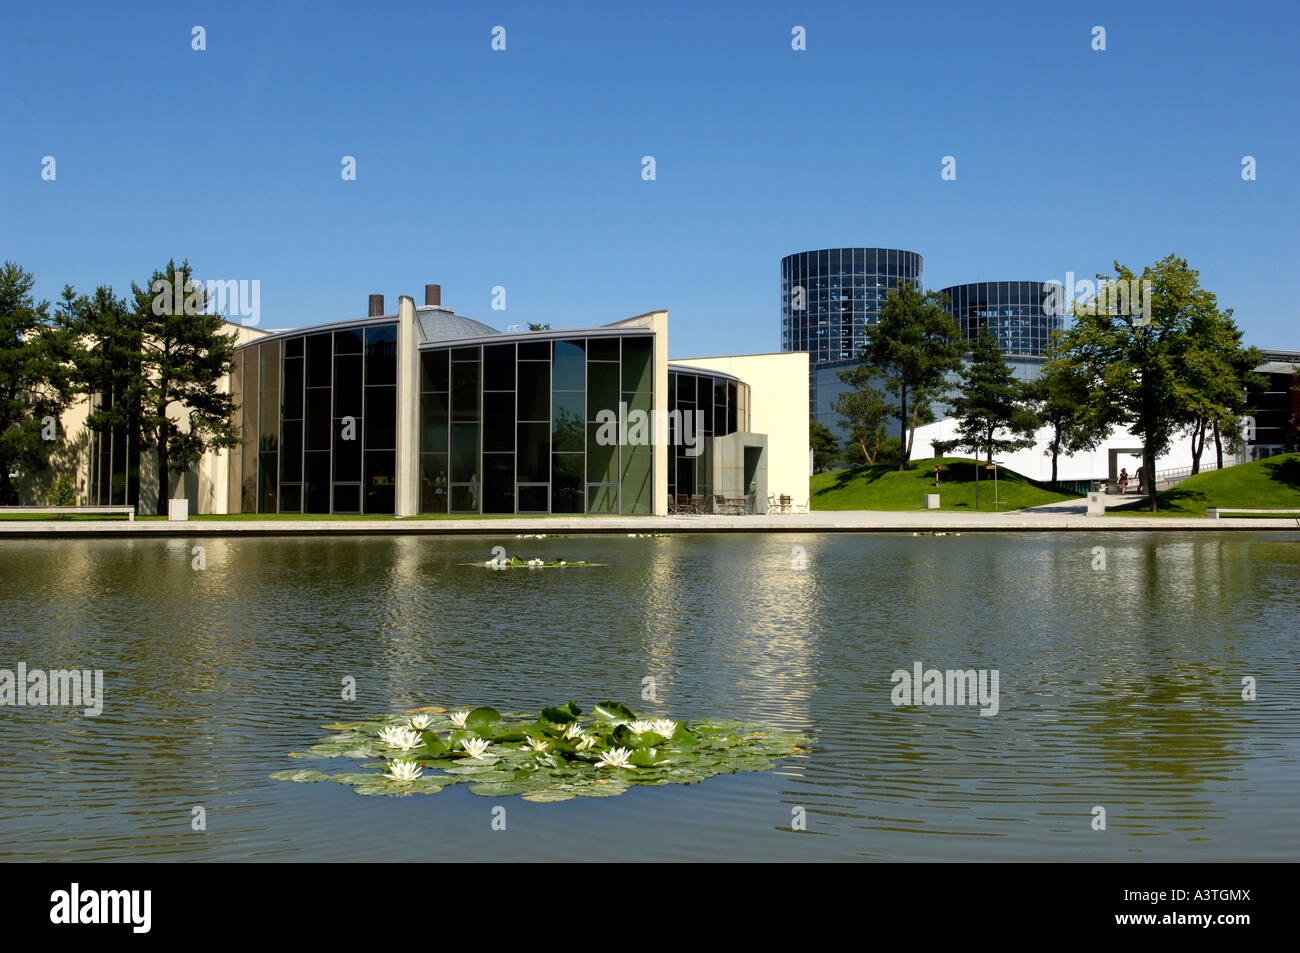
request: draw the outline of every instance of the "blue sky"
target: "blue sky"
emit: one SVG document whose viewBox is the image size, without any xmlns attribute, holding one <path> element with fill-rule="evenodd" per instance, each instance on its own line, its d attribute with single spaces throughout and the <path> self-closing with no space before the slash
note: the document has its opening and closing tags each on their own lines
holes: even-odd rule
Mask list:
<svg viewBox="0 0 1300 953">
<path fill-rule="evenodd" d="M 855 245 L 905 248 L 923 254 L 927 287 L 981 280 L 1043 280 L 1108 271 L 1115 258 L 1138 269 L 1174 251 L 1188 260 L 1257 346 L 1300 349 L 1294 277 L 1300 253 L 1296 44 L 1300 6 L 1293 3 L 666 3 L 268 3 L 58 3 L 6 7 L 0 164 L 0 255 L 36 273 L 41 297 L 110 282 L 120 293 L 171 257 L 189 257 L 200 277 L 261 281 L 261 327 L 285 328 L 364 315 L 368 293 L 422 297 L 425 282 L 441 282 L 445 305 L 497 327 L 534 321 L 565 327 L 598 325 L 662 307 L 669 310 L 671 357 L 779 350 L 779 259 L 793 251 Z M 957 158 L 957 180 L 940 180 L 942 156 Z M 1242 156 L 1257 158 L 1257 181 L 1241 180 Z M 491 289 L 505 286 L 507 311 L 491 311 Z M 1093 26 L 1106 27 L 1107 51 L 1091 50 Z M 356 181 L 341 179 L 342 156 L 356 156 Z M 793 26 L 807 28 L 807 50 L 791 50 Z M 206 28 L 206 51 L 191 50 L 192 26 Z M 57 179 L 41 180 L 42 156 L 55 156 Z M 506 51 L 490 49 L 495 25 L 506 27 Z M 641 179 L 643 155 L 655 156 L 657 179 Z"/>
</svg>

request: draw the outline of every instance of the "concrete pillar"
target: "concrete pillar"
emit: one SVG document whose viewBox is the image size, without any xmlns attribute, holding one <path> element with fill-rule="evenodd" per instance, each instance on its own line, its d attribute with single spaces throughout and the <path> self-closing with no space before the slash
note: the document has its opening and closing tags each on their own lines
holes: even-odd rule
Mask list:
<svg viewBox="0 0 1300 953">
<path fill-rule="evenodd" d="M 414 300 L 409 295 L 399 298 L 397 356 L 398 365 L 397 392 L 395 513 L 398 517 L 418 516 L 420 503 L 419 468 L 419 384 L 420 364 Z"/>
<path fill-rule="evenodd" d="M 653 384 L 654 392 L 652 406 L 656 417 L 666 420 L 668 407 L 668 315 L 666 311 L 651 312 L 649 324 L 654 333 L 653 356 Z M 667 454 L 675 452 L 675 448 L 664 446 L 654 440 L 652 467 L 653 495 L 653 514 L 659 516 L 666 516 L 668 512 L 668 473 Z"/>
</svg>

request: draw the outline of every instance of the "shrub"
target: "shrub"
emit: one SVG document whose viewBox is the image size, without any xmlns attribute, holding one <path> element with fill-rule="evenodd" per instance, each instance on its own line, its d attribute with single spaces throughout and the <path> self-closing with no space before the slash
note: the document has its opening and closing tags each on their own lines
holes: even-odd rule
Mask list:
<svg viewBox="0 0 1300 953">
<path fill-rule="evenodd" d="M 54 506 L 70 506 L 76 504 L 71 481 L 65 477 L 55 481 L 47 493 L 47 505 Z"/>
</svg>

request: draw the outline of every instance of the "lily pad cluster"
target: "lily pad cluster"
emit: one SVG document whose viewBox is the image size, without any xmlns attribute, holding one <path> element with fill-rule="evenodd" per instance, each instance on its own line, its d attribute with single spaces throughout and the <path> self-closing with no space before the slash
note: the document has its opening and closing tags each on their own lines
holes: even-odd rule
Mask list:
<svg viewBox="0 0 1300 953">
<path fill-rule="evenodd" d="M 587 562 L 583 560 L 569 561 L 559 559 L 546 561 L 540 558 L 526 558 L 516 555 L 512 555 L 507 557 L 490 559 L 481 563 L 474 563 L 468 565 L 481 565 L 492 569 L 515 568 L 543 568 L 596 566 L 601 564 Z"/>
<path fill-rule="evenodd" d="M 718 774 L 769 770 L 780 760 L 808 749 L 809 739 L 793 733 L 747 726 L 737 721 L 689 721 L 640 717 L 619 702 L 596 704 L 588 716 L 572 700 L 565 706 L 544 708 L 539 715 L 521 713 L 504 715 L 485 707 L 450 712 L 436 708 L 359 722 L 324 726 L 334 732 L 307 751 L 290 756 L 311 759 L 386 759 L 360 764 L 361 771 L 330 774 L 314 769 L 290 769 L 270 775 L 273 779 L 306 782 L 330 781 L 351 785 L 359 795 L 434 794 L 451 785 L 466 783 L 471 794 L 493 797 L 520 795 L 527 800 L 544 802 L 622 794 L 633 785 L 690 784 Z"/>
</svg>

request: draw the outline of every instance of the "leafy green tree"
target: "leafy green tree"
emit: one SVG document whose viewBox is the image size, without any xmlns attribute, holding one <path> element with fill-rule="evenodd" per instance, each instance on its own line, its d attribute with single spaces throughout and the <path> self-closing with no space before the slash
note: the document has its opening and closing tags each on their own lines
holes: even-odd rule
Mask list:
<svg viewBox="0 0 1300 953">
<path fill-rule="evenodd" d="M 1147 305 L 1148 314 L 1118 314 L 1119 308 L 1075 307 L 1075 323 L 1064 335 L 1063 352 L 1095 385 L 1088 400 L 1095 406 L 1101 402 L 1110 404 L 1120 422 L 1143 441 L 1143 472 L 1154 477 L 1156 458 L 1167 451 L 1174 435 L 1188 421 L 1195 388 L 1201 385 L 1191 381 L 1182 368 L 1192 322 L 1207 320 L 1217 309 L 1214 295 L 1199 286 L 1199 272 L 1189 268 L 1186 261 L 1172 254 L 1135 274 L 1131 269 L 1114 262 L 1118 280 L 1150 282 L 1151 289 Z M 1156 512 L 1155 479 L 1146 479 L 1150 512 Z M 1110 276 L 1097 275 L 1104 282 L 1110 282 Z"/>
<path fill-rule="evenodd" d="M 984 453 L 987 465 L 992 463 L 994 454 L 1023 449 L 1033 445 L 1035 432 L 1040 423 L 1036 415 L 1027 407 L 1025 386 L 1014 377 L 995 334 L 987 328 L 981 328 L 973 344 L 969 362 L 962 372 L 959 391 L 952 405 L 952 414 L 957 422 L 957 439 L 953 446 L 969 450 L 977 456 Z"/>
<path fill-rule="evenodd" d="M 1230 445 L 1238 441 L 1243 419 L 1247 411 L 1247 389 L 1264 385 L 1263 376 L 1252 371 L 1262 360 L 1259 350 L 1242 344 L 1242 332 L 1232 319 L 1232 309 L 1203 308 L 1192 314 L 1182 358 L 1182 369 L 1186 379 L 1186 427 L 1191 440 L 1193 474 L 1199 473 L 1202 454 L 1209 436 L 1215 439 L 1218 467 L 1223 467 L 1223 434 L 1227 433 Z"/>
<path fill-rule="evenodd" d="M 839 448 L 833 432 L 826 425 L 816 421 L 811 421 L 809 427 L 809 438 L 813 456 L 813 464 L 815 472 L 822 472 L 833 468 L 839 455 Z"/>
<path fill-rule="evenodd" d="M 1066 357 L 1055 357 L 1043 365 L 1039 378 L 1026 384 L 1025 395 L 1043 426 L 1050 428 L 1052 433 L 1043 452 L 1051 458 L 1051 482 L 1055 486 L 1058 480 L 1058 460 L 1062 453 L 1071 454 L 1097 448 L 1110 432 L 1116 416 L 1110 404 L 1093 405 L 1089 401 L 1092 381 Z M 1059 346 L 1060 336 L 1056 335 L 1053 347 Z M 1057 352 L 1049 346 L 1049 356 Z"/>
<path fill-rule="evenodd" d="M 875 464 L 886 433 L 887 423 L 891 416 L 891 406 L 884 392 L 874 386 L 871 381 L 880 377 L 879 372 L 863 363 L 850 369 L 836 372 L 841 380 L 852 388 L 841 393 L 832 404 L 832 409 L 840 415 L 840 424 L 849 431 L 849 443 L 856 446 L 867 466 Z"/>
<path fill-rule="evenodd" d="M 13 262 L 7 261 L 0 268 L 0 504 L 12 505 L 18 501 L 17 487 L 11 477 L 17 472 L 42 469 L 59 440 L 58 420 L 73 398 L 68 369 L 72 336 L 51 316 L 49 302 L 33 299 L 34 276 Z"/>
<path fill-rule="evenodd" d="M 528 329 L 530 332 L 547 331 L 552 329 L 549 323 L 540 323 L 528 322 Z"/>
<path fill-rule="evenodd" d="M 134 321 L 141 331 L 143 360 L 141 366 L 141 445 L 157 449 L 159 484 L 157 512 L 165 515 L 171 475 L 184 473 L 209 449 L 230 449 L 240 445 L 240 435 L 232 417 L 234 406 L 231 396 L 219 388 L 233 368 L 235 335 L 224 331 L 225 321 L 221 315 L 207 313 L 209 298 L 202 284 L 194 280 L 188 260 L 178 265 L 172 260 L 160 271 L 154 272 L 146 288 L 132 283 Z M 172 412 L 187 419 L 188 427 L 182 429 Z"/>
<path fill-rule="evenodd" d="M 888 393 L 897 399 L 891 413 L 899 422 L 900 457 L 899 470 L 905 470 L 911 458 L 916 427 L 933 419 L 933 403 L 942 398 L 950 388 L 947 376 L 961 369 L 960 332 L 952 318 L 944 312 L 945 295 L 936 292 L 922 293 L 907 282 L 900 282 L 898 288 L 890 290 L 877 323 L 866 328 L 866 342 L 860 361 L 885 380 Z"/>
<path fill-rule="evenodd" d="M 147 386 L 144 368 L 143 333 L 136 316 L 123 298 L 118 297 L 110 286 L 100 285 L 92 294 L 76 296 L 71 286 L 64 286 L 60 318 L 74 331 L 75 341 L 72 377 L 77 390 L 89 403 L 87 428 L 100 434 L 117 430 L 124 434 L 132 450 L 127 460 L 127 503 L 138 504 L 140 435 L 143 399 Z"/>
</svg>

